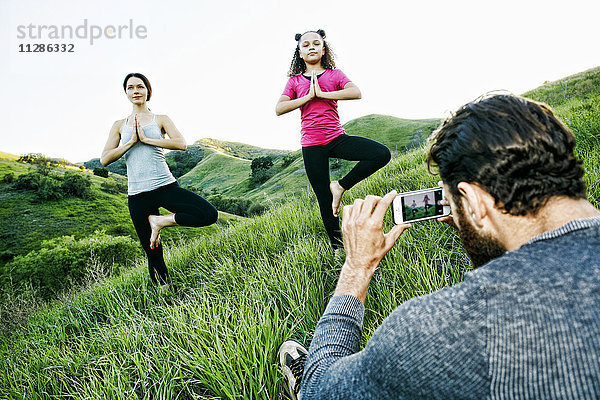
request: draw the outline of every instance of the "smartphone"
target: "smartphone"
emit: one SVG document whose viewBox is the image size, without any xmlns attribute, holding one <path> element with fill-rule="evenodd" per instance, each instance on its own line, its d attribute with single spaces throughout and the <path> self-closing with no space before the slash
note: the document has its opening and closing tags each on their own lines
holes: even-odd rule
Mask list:
<svg viewBox="0 0 600 400">
<path fill-rule="evenodd" d="M 451 207 L 440 204 L 445 197 L 443 189 L 439 187 L 409 192 L 401 193 L 397 195 L 392 204 L 393 219 L 395 224 L 400 224 L 409 223 L 447 216 L 451 214 Z"/>
</svg>

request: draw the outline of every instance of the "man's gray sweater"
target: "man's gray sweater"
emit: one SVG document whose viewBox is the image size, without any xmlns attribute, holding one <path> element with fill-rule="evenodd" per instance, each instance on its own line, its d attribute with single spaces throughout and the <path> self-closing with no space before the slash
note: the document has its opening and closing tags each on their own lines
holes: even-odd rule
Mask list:
<svg viewBox="0 0 600 400">
<path fill-rule="evenodd" d="M 524 245 L 467 274 L 460 284 L 405 302 L 391 313 L 376 330 L 363 350 L 359 352 L 364 306 L 353 296 L 337 296 L 332 298 L 318 324 L 311 344 L 302 382 L 301 399 L 420 399 L 427 398 L 450 399 L 600 399 L 600 217 L 573 221 L 558 229 L 536 237 Z"/>
</svg>

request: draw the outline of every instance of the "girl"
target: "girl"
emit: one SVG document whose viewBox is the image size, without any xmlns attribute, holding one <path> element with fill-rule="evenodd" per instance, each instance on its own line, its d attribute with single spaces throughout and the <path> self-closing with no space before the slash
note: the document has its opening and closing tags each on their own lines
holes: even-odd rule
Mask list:
<svg viewBox="0 0 600 400">
<path fill-rule="evenodd" d="M 325 33 L 322 29 L 295 35 L 297 44 L 288 75 L 290 77 L 276 107 L 276 114 L 280 115 L 301 108 L 301 145 L 306 174 L 317 197 L 323 222 L 333 248 L 337 251 L 342 245 L 338 216 L 343 193 L 388 163 L 391 157 L 389 149 L 378 142 L 365 138 L 347 135 L 341 126 L 337 109 L 337 100 L 361 99 L 361 91 L 341 70 L 335 68 L 334 57 L 325 39 Z M 355 161 L 359 161 L 349 173 L 338 181 L 329 182 L 329 158 L 338 158 Z"/>
<path fill-rule="evenodd" d="M 140 73 L 130 73 L 124 79 L 123 88 L 128 99 L 132 104 L 132 113 L 125 119 L 116 121 L 112 127 L 100 160 L 101 164 L 105 166 L 124 156 L 127 168 L 128 186 L 128 205 L 131 217 L 142 246 L 147 256 L 150 276 L 153 282 L 164 288 L 169 281 L 168 271 L 164 261 L 160 235 L 161 229 L 168 226 L 205 226 L 215 223 L 218 217 L 217 210 L 206 200 L 194 193 L 180 187 L 168 168 L 162 149 L 186 150 L 186 141 L 168 116 L 152 114 L 146 104 L 151 98 L 152 90 L 148 79 Z M 175 213 L 163 216 L 159 215 L 159 206 Z"/>
</svg>

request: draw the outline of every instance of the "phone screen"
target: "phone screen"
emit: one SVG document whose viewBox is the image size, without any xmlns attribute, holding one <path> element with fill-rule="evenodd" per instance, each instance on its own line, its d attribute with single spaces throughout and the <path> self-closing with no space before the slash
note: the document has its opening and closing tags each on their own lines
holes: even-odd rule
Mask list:
<svg viewBox="0 0 600 400">
<path fill-rule="evenodd" d="M 436 188 L 428 191 L 422 191 L 418 193 L 401 196 L 401 208 L 404 222 L 408 222 L 425 218 L 430 218 L 444 215 L 444 207 L 440 203 L 442 199 L 442 188 Z"/>
</svg>

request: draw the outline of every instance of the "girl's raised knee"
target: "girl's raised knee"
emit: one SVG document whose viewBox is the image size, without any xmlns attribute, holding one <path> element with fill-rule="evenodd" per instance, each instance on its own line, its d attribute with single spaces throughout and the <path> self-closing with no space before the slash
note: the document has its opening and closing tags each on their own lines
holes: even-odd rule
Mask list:
<svg viewBox="0 0 600 400">
<path fill-rule="evenodd" d="M 391 159 L 391 154 L 390 150 L 386 146 L 382 146 L 381 150 L 378 153 L 377 159 L 381 164 L 381 166 L 385 166 Z"/>
<path fill-rule="evenodd" d="M 214 207 L 212 207 L 212 209 L 209 215 L 209 221 L 208 225 L 211 225 L 217 222 L 218 218 L 218 212 L 216 208 Z"/>
</svg>

